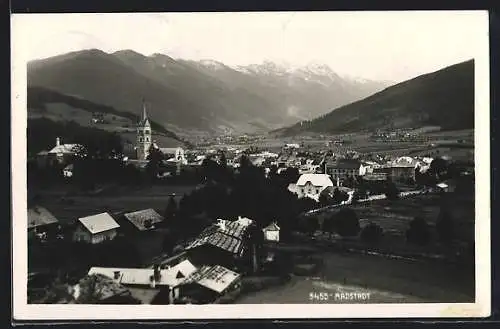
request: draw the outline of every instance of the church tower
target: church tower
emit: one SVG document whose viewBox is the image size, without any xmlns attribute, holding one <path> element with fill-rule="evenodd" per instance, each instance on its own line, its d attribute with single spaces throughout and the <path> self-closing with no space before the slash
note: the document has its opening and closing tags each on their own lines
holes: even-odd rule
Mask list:
<svg viewBox="0 0 500 329">
<path fill-rule="evenodd" d="M 141 119 L 138 123 L 137 130 L 137 138 L 136 145 L 137 159 L 142 160 L 146 160 L 152 143 L 151 132 L 151 127 L 149 119 L 147 115 L 146 105 L 143 99 L 143 111 Z"/>
</svg>

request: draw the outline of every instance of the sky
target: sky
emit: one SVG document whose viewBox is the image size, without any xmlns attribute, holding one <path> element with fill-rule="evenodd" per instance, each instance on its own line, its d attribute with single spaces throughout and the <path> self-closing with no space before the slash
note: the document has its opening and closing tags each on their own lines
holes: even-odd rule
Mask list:
<svg viewBox="0 0 500 329">
<path fill-rule="evenodd" d="M 376 80 L 398 82 L 476 57 L 479 48 L 478 35 L 487 33 L 488 19 L 486 12 L 459 11 L 409 12 L 294 12 L 240 13 L 123 13 L 101 14 L 33 14 L 13 15 L 13 31 L 21 30 L 26 37 L 26 56 L 28 60 L 44 58 L 72 51 L 96 48 L 108 52 L 129 48 L 145 55 L 160 53 L 176 58 L 199 60 L 204 59 L 216 60 L 231 66 L 257 64 L 267 60 L 294 67 L 315 64 L 326 64 L 340 75 Z"/>
</svg>

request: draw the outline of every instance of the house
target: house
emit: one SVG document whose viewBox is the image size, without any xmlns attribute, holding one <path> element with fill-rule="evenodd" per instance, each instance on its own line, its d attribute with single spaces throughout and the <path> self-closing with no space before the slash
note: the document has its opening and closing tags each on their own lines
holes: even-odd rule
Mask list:
<svg viewBox="0 0 500 329">
<path fill-rule="evenodd" d="M 253 224 L 253 220 L 250 219 L 246 217 L 238 216 L 238 219 L 235 221 L 238 225 L 246 227 L 247 226 L 249 226 Z"/>
<path fill-rule="evenodd" d="M 392 180 L 406 180 L 415 178 L 415 169 L 420 166 L 420 162 L 417 160 L 410 157 L 400 157 L 388 163 L 389 175 Z"/>
<path fill-rule="evenodd" d="M 337 160 L 332 160 L 326 161 L 325 166 L 325 173 L 331 176 L 334 181 L 342 181 L 349 177 L 355 177 L 364 175 L 366 173 L 366 169 L 359 160 L 355 159 L 339 159 Z"/>
<path fill-rule="evenodd" d="M 164 220 L 163 216 L 162 216 L 152 209 L 146 209 L 124 214 L 125 219 L 129 221 L 138 231 L 146 231 L 154 229 L 156 225 L 162 223 Z"/>
<path fill-rule="evenodd" d="M 222 297 L 235 297 L 241 292 L 241 275 L 222 266 L 218 265 L 204 266 L 187 278 L 172 290 L 176 303 L 183 304 L 202 304 L 213 303 Z"/>
<path fill-rule="evenodd" d="M 384 172 L 372 172 L 374 173 L 369 173 L 363 176 L 362 179 L 367 182 L 377 182 L 386 181 L 388 176 L 388 173 Z"/>
<path fill-rule="evenodd" d="M 189 258 L 195 265 L 213 265 L 217 264 L 232 268 L 237 268 L 243 264 L 244 257 L 250 249 L 249 240 L 249 231 L 250 225 L 247 225 L 241 221 L 229 221 L 220 219 L 217 224 L 208 227 L 197 236 L 193 241 L 189 242 L 185 248 Z"/>
<path fill-rule="evenodd" d="M 99 214 L 90 216 L 78 219 L 77 227 L 73 235 L 73 240 L 76 242 L 84 242 L 88 243 L 95 244 L 114 239 L 117 235 L 117 231 L 120 226 L 108 213 L 101 213 Z"/>
<path fill-rule="evenodd" d="M 257 156 L 251 155 L 250 158 L 251 163 L 255 166 L 259 167 L 263 165 L 265 163 L 266 159 L 265 157 L 261 156 Z"/>
<path fill-rule="evenodd" d="M 175 162 L 179 162 L 184 165 L 188 163 L 186 158 L 184 149 L 180 147 L 177 147 L 173 148 L 159 148 L 160 150 L 164 155 L 166 159 Z"/>
<path fill-rule="evenodd" d="M 308 197 L 313 199 L 318 200 L 321 193 L 325 188 L 334 186 L 330 178 L 327 174 L 302 174 L 295 185 L 296 194 L 301 198 Z"/>
<path fill-rule="evenodd" d="M 308 164 L 304 164 L 306 165 L 301 165 L 299 169 L 299 174 L 312 174 L 317 172 L 319 168 L 319 166 L 318 165 Z"/>
<path fill-rule="evenodd" d="M 73 175 L 73 171 L 74 165 L 72 164 L 70 164 L 64 168 L 63 171 L 63 176 L 66 178 L 71 178 Z"/>
<path fill-rule="evenodd" d="M 199 270 L 187 259 L 171 267 L 167 267 L 163 269 L 156 265 L 151 268 L 121 268 L 99 267 L 92 267 L 87 274 L 91 275 L 96 274 L 102 275 L 111 279 L 115 282 L 129 289 L 133 295 L 144 303 L 151 304 L 173 304 L 175 297 L 173 293 L 173 289 L 183 282 L 187 278 Z"/>
<path fill-rule="evenodd" d="M 130 158 L 126 160 L 127 165 L 129 165 L 133 166 L 140 171 L 145 171 L 147 167 L 148 163 L 148 161 L 147 160 L 131 159 Z"/>
<path fill-rule="evenodd" d="M 58 136 L 56 139 L 56 145 L 47 153 L 48 159 L 49 164 L 67 164 L 72 160 L 78 155 L 85 156 L 85 149 L 82 145 L 78 144 L 61 144 L 61 140 Z"/>
<path fill-rule="evenodd" d="M 276 222 L 272 222 L 272 223 L 265 227 L 263 230 L 265 240 L 268 241 L 279 242 L 279 238 L 280 228 L 277 224 Z"/>
<path fill-rule="evenodd" d="M 28 237 L 31 238 L 35 237 L 38 234 L 42 234 L 45 232 L 49 231 L 59 224 L 59 222 L 56 217 L 45 208 L 37 206 L 35 206 L 28 209 L 27 220 L 28 218 L 28 226 L 27 224 L 28 232 Z"/>
<path fill-rule="evenodd" d="M 300 145 L 296 143 L 289 143 L 284 145 L 284 149 L 299 149 L 300 147 Z"/>
</svg>

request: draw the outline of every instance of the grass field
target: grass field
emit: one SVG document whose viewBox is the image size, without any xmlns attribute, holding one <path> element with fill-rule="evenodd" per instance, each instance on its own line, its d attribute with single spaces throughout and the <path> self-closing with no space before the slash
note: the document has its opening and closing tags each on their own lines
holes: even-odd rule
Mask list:
<svg viewBox="0 0 500 329">
<path fill-rule="evenodd" d="M 293 277 L 291 281 L 285 285 L 253 293 L 240 297 L 236 303 L 241 304 L 282 303 L 338 303 L 347 301 L 336 300 L 331 294 L 327 301 L 310 300 L 310 293 L 324 293 L 333 294 L 340 292 L 370 293 L 370 297 L 367 301 L 359 300 L 353 303 L 385 303 L 452 302 L 474 302 L 474 281 L 473 272 L 463 270 L 450 265 L 387 259 L 374 256 L 331 253 L 322 253 L 324 265 L 317 275 L 306 277 Z"/>
<path fill-rule="evenodd" d="M 196 186 L 165 186 L 154 186 L 131 188 L 133 187 L 111 187 L 97 195 L 73 195 L 69 193 L 67 188 L 63 188 L 40 191 L 33 191 L 33 193 L 37 193 L 41 196 L 40 205 L 47 208 L 50 211 L 62 222 L 73 222 L 78 218 L 102 212 L 111 212 L 132 211 L 150 208 L 163 212 L 167 205 L 170 196 L 174 193 L 177 201 L 186 193 L 191 192 Z"/>
</svg>

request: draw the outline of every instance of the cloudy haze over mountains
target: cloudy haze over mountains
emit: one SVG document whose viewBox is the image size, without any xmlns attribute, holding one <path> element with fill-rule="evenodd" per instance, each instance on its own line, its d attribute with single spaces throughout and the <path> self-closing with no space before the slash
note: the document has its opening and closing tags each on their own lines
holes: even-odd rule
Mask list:
<svg viewBox="0 0 500 329">
<path fill-rule="evenodd" d="M 21 32 L 29 36 L 30 42 L 25 43 L 28 66 L 28 87 L 42 88 L 68 96 L 76 97 L 123 112 L 138 113 L 143 98 L 147 99 L 152 119 L 167 128 L 194 129 L 209 131 L 268 131 L 319 117 L 335 109 L 360 100 L 399 82 L 474 58 L 477 36 L 483 25 L 477 16 L 462 12 L 282 12 L 278 13 L 199 13 L 109 14 L 21 15 L 12 23 L 24 26 Z M 37 89 L 37 97 L 43 94 L 43 89 Z"/>
<path fill-rule="evenodd" d="M 173 58 L 200 60 L 208 59 L 222 62 L 230 66 L 260 64 L 266 60 L 277 63 L 285 62 L 294 67 L 306 66 L 312 63 L 326 64 L 339 74 L 374 80 L 398 82 L 472 58 L 477 42 L 475 36 L 482 32 L 478 17 L 467 12 L 443 12 L 313 12 L 215 13 L 71 14 L 57 15 L 47 14 L 27 16 L 25 23 L 20 16 L 20 25 L 29 27 L 30 42 L 27 46 L 29 60 L 49 57 L 67 52 L 95 48 L 108 52 L 130 49 L 146 55 L 157 53 L 166 54 Z"/>
</svg>

